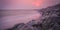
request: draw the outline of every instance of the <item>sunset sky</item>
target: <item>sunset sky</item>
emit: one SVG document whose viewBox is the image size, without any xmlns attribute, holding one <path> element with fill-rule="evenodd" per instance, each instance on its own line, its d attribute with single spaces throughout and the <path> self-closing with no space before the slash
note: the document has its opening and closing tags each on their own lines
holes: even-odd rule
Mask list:
<svg viewBox="0 0 60 30">
<path fill-rule="evenodd" d="M 36 9 L 45 8 L 45 7 L 54 5 L 60 3 L 60 0 L 3 0 L 5 1 L 1 0 L 1 4 L 4 9 Z"/>
</svg>

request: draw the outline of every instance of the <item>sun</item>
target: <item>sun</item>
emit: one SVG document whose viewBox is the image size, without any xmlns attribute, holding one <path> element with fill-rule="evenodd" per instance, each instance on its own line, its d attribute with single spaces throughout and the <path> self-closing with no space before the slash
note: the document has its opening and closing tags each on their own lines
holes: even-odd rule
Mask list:
<svg viewBox="0 0 60 30">
<path fill-rule="evenodd" d="M 40 6 L 39 2 L 36 2 L 35 5 L 37 7 L 39 7 Z"/>
<path fill-rule="evenodd" d="M 36 1 L 34 3 L 33 1 L 33 5 L 36 7 L 39 7 L 40 5 L 40 1 Z"/>
</svg>

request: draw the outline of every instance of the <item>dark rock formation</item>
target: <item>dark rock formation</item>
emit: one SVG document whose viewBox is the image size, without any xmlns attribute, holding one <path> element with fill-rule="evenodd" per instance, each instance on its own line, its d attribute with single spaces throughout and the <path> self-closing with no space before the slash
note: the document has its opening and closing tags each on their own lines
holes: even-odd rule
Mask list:
<svg viewBox="0 0 60 30">
<path fill-rule="evenodd" d="M 46 8 L 42 10 L 39 11 L 42 12 L 42 29 L 45 30 L 60 30 L 60 4 Z"/>
</svg>

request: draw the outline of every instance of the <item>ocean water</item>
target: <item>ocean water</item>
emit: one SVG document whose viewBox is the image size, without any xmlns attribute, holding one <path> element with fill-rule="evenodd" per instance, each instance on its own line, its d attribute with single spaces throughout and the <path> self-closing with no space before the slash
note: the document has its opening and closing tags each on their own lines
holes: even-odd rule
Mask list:
<svg viewBox="0 0 60 30">
<path fill-rule="evenodd" d="M 26 23 L 34 19 L 35 20 L 36 20 L 41 16 L 39 12 L 36 10 L 30 10 L 32 9 L 26 10 L 21 9 L 19 10 L 0 10 L 0 15 L 1 13 L 0 17 L 1 15 L 0 24 L 0 28 L 1 30 L 5 30 L 5 29 L 13 27 L 15 24 L 22 23 Z"/>
</svg>

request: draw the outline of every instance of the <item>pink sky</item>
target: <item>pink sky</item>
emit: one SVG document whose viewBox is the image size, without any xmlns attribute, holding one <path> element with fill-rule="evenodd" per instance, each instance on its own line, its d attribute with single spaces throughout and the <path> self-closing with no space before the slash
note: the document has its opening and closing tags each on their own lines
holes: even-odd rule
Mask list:
<svg viewBox="0 0 60 30">
<path fill-rule="evenodd" d="M 8 9 L 36 9 L 45 8 L 45 7 L 54 5 L 60 3 L 60 0 L 5 0 L 1 2 L 3 2 L 2 5 L 3 3 L 3 8 Z"/>
</svg>

